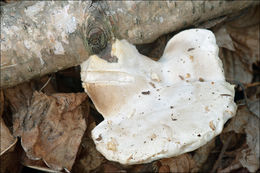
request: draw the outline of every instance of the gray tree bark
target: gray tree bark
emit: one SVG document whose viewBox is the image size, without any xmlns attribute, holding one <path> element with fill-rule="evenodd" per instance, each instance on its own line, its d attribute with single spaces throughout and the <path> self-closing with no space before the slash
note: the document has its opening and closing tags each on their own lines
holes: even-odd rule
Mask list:
<svg viewBox="0 0 260 173">
<path fill-rule="evenodd" d="M 0 88 L 10 87 L 31 79 L 66 68 L 78 65 L 85 60 L 92 54 L 97 54 L 106 48 L 109 43 L 115 38 L 121 39 L 125 39 L 134 44 L 150 43 L 161 35 L 186 27 L 233 13 L 258 3 L 255 1 L 156 1 L 71 1 L 39 1 L 35 2 L 25 1 L 8 4 L 1 7 L 1 81 Z"/>
</svg>

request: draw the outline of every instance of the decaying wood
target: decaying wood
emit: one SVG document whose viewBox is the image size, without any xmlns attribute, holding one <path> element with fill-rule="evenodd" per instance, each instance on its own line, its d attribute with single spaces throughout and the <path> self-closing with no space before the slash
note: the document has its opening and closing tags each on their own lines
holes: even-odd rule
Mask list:
<svg viewBox="0 0 260 173">
<path fill-rule="evenodd" d="M 96 1 L 85 1 L 81 2 L 75 1 L 40 1 L 36 2 L 24 1 L 22 2 L 16 2 L 2 6 L 1 31 L 1 88 L 10 87 L 31 79 L 37 77 L 63 69 L 77 65 L 88 58 L 92 53 L 98 53 L 104 49 L 113 38 L 126 39 L 132 43 L 137 44 L 148 43 L 153 41 L 161 35 L 167 33 L 186 27 L 193 26 L 198 23 L 224 16 L 257 3 L 253 1 L 170 1 Z"/>
</svg>

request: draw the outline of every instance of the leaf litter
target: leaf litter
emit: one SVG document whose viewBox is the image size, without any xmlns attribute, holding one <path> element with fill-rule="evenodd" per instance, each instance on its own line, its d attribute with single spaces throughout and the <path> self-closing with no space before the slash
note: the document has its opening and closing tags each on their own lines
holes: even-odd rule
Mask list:
<svg viewBox="0 0 260 173">
<path fill-rule="evenodd" d="M 57 72 L 48 84 L 42 90 L 43 93 L 37 92 L 50 77 L 41 78 L 42 81 L 32 82 L 28 82 L 18 86 L 4 90 L 4 100 L 1 95 L 1 162 L 7 165 L 12 165 L 13 171 L 20 172 L 19 169 L 15 169 L 13 164 L 18 164 L 17 159 L 26 166 L 30 166 L 41 171 L 43 166 L 49 171 L 64 168 L 70 170 L 75 159 L 74 167 L 70 172 L 78 172 L 80 168 L 83 172 L 158 172 L 193 171 L 211 170 L 218 159 L 220 163 L 216 169 L 217 172 L 229 172 L 234 171 L 241 172 L 259 172 L 259 76 L 259 27 L 259 5 L 252 8 L 230 21 L 225 20 L 212 29 L 216 36 L 220 49 L 220 57 L 224 63 L 225 75 L 228 79 L 238 81 L 245 85 L 245 92 L 248 96 L 248 104 L 244 106 L 239 106 L 237 115 L 231 119 L 220 136 L 216 137 L 207 144 L 192 152 L 176 157 L 158 160 L 151 163 L 128 166 L 121 165 L 107 160 L 97 151 L 85 129 L 92 129 L 98 122 L 98 113 L 88 115 L 88 113 L 81 113 L 90 102 L 85 96 L 81 96 L 74 94 L 80 90 L 71 90 L 72 83 L 71 76 L 66 76 L 66 71 L 72 74 L 80 75 L 71 69 L 65 70 L 65 72 Z M 155 44 L 151 44 L 143 46 L 138 46 L 139 51 L 147 53 L 148 56 L 156 58 L 160 56 L 167 42 L 173 33 L 159 37 Z M 14 141 L 16 136 L 20 136 L 25 148 L 24 156 L 20 158 L 18 152 L 11 147 L 5 151 Z M 232 132 L 233 135 L 242 135 L 244 137 L 233 140 L 233 136 L 225 151 L 223 148 Z M 78 136 L 73 146 L 65 142 L 71 135 Z M 236 92 L 238 99 L 244 99 L 240 91 Z M 14 124 L 10 126 L 5 120 L 11 118 Z M 46 127 L 48 119 L 52 121 L 51 128 Z M 50 106 L 58 103 L 58 109 L 51 109 Z M 74 105 L 73 109 L 68 109 L 68 103 Z M 9 139 L 3 146 L 3 138 Z M 6 156 L 9 153 L 13 154 L 8 160 Z M 66 92 L 73 92 L 73 94 L 64 94 L 64 90 Z M 53 143 L 47 142 L 48 138 L 54 141 Z M 67 124 L 71 125 L 68 129 L 64 128 Z M 58 133 L 64 130 L 62 136 Z M 44 136 L 37 136 L 40 134 L 47 134 Z M 219 157 L 222 150 L 224 154 Z M 31 159 L 40 158 L 40 160 L 33 160 Z M 8 113 L 8 107 L 12 110 Z M 77 100 L 76 96 L 82 98 Z M 3 173 L 5 168 L 1 167 Z M 88 120 L 87 125 L 85 119 L 89 119 Z M 88 168 L 87 169 L 87 165 L 92 165 Z M 6 162 L 2 162 L 3 158 Z M 76 112 L 78 116 L 74 115 Z M 22 146 L 17 145 L 18 148 Z"/>
</svg>

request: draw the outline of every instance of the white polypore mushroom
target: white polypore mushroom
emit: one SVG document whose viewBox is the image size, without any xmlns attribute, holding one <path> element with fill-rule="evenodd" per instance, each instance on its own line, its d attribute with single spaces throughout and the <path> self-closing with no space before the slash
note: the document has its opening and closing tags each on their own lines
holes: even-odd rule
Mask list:
<svg viewBox="0 0 260 173">
<path fill-rule="evenodd" d="M 103 154 L 109 160 L 115 161 L 125 164 L 147 163 L 157 159 L 175 156 L 187 152 L 192 151 L 205 144 L 217 135 L 221 133 L 224 123 L 230 118 L 235 115 L 236 107 L 234 100 L 234 86 L 225 81 L 222 63 L 218 56 L 218 49 L 215 39 L 214 34 L 210 31 L 203 29 L 191 29 L 179 33 L 168 42 L 163 55 L 159 61 L 154 61 L 138 53 L 135 47 L 124 40 L 116 40 L 112 47 L 111 55 L 118 60 L 115 62 L 109 62 L 94 55 L 81 65 L 81 74 L 83 86 L 95 105 L 97 109 L 104 117 L 104 121 L 92 130 L 92 137 L 96 145 L 97 150 Z"/>
</svg>

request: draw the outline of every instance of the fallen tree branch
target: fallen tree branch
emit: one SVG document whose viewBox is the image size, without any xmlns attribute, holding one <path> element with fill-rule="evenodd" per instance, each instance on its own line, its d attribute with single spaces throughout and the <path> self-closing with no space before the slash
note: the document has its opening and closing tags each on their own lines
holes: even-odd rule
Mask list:
<svg viewBox="0 0 260 173">
<path fill-rule="evenodd" d="M 215 162 L 213 167 L 211 173 L 215 173 L 220 166 L 221 164 L 221 162 L 225 152 L 226 151 L 231 140 L 231 136 L 230 135 L 225 143 L 224 143 L 220 153 L 216 162 Z"/>
<path fill-rule="evenodd" d="M 126 39 L 130 42 L 136 44 L 140 44 L 152 42 L 161 35 L 209 20 L 224 16 L 258 3 L 253 1 L 168 1 L 81 1 L 41 1 L 35 2 L 31 1 L 23 1 L 9 4 L 1 7 L 2 14 L 1 19 L 1 88 L 13 86 L 36 77 L 42 76 L 46 74 L 77 65 L 87 59 L 91 54 L 98 53 L 107 47 L 109 43 L 113 38 Z"/>
</svg>

